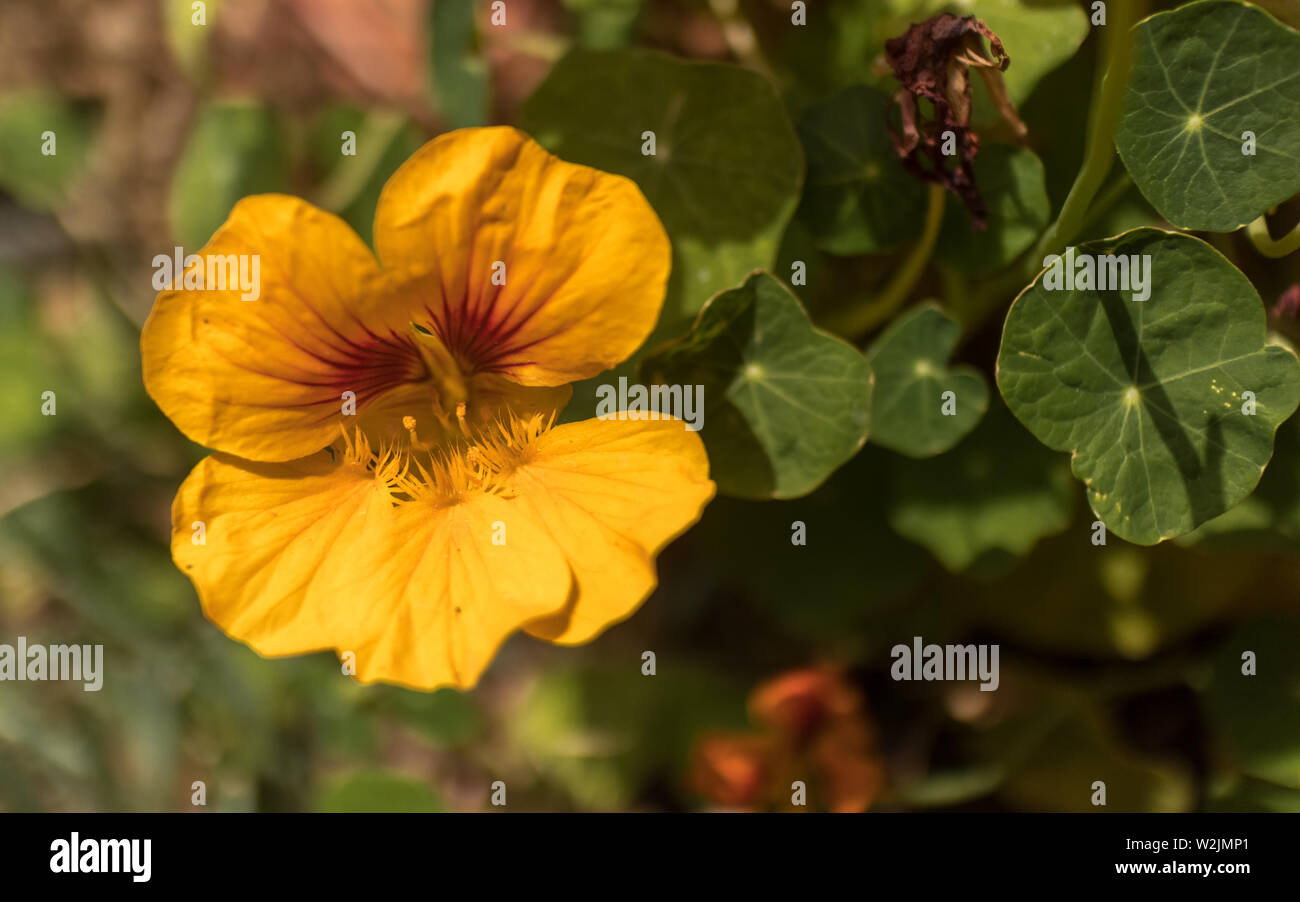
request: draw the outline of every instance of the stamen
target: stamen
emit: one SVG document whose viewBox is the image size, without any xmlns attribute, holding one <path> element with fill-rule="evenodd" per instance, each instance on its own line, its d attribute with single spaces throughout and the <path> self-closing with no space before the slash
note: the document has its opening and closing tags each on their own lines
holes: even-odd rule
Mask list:
<svg viewBox="0 0 1300 902">
<path fill-rule="evenodd" d="M 434 443 L 431 441 L 421 441 L 417 431 L 417 420 L 412 415 L 404 415 L 402 421 L 403 427 L 407 430 L 409 439 L 409 444 L 412 449 L 427 451 L 432 449 Z"/>
<path fill-rule="evenodd" d="M 409 466 L 409 457 L 392 444 L 382 445 L 380 451 L 374 458 L 374 470 L 376 478 L 380 481 L 391 487 L 404 480 Z"/>
<path fill-rule="evenodd" d="M 365 467 L 369 467 L 373 457 L 369 441 L 358 427 L 351 435 L 340 423 L 340 430 L 344 442 L 343 457 L 345 462 Z"/>
<path fill-rule="evenodd" d="M 435 451 L 416 442 L 412 417 L 404 418 L 404 425 L 413 436 L 410 449 L 390 449 L 382 465 L 392 469 L 383 476 L 400 496 L 396 502 L 420 501 L 443 506 L 456 503 L 469 493 L 487 493 L 512 497 L 507 477 L 530 459 L 532 444 L 554 424 L 554 414 L 547 418 L 537 413 L 525 419 L 507 411 L 506 418 L 475 436 L 464 415 L 464 405 L 459 405 L 457 413 L 462 429 L 471 442 L 460 446 L 450 445 Z M 417 456 L 421 450 L 428 453 Z"/>
<path fill-rule="evenodd" d="M 405 450 L 388 442 L 381 442 L 377 453 L 366 436 L 358 427 L 351 434 L 340 425 L 343 444 L 341 462 L 345 465 L 362 469 L 372 474 L 376 481 L 383 485 L 390 493 L 406 480 L 410 457 Z"/>
</svg>

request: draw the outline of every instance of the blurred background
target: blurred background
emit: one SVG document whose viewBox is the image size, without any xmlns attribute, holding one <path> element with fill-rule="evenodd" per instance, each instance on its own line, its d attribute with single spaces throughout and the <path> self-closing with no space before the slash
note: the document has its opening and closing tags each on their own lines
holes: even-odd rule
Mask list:
<svg viewBox="0 0 1300 902">
<path fill-rule="evenodd" d="M 153 300 L 151 258 L 178 245 L 197 251 L 240 196 L 271 190 L 297 194 L 344 217 L 366 241 L 380 186 L 429 137 L 459 126 L 518 122 L 523 103 L 570 48 L 644 48 L 752 68 L 774 81 L 792 123 L 814 102 L 850 84 L 889 85 L 872 65 L 886 40 L 941 5 L 927 0 L 811 1 L 807 31 L 790 29 L 791 4 L 764 0 L 508 0 L 506 25 L 492 27 L 488 2 L 397 0 L 3 0 L 0 24 L 0 642 L 104 644 L 107 675 L 98 694 L 64 682 L 0 684 L 0 811 L 192 810 L 195 781 L 205 784 L 207 810 L 489 810 L 492 781 L 505 780 L 510 810 L 791 809 L 791 781 L 806 781 L 809 808 L 824 810 L 1091 810 L 1092 781 L 1106 781 L 1109 810 L 1300 810 L 1300 430 L 1288 423 L 1257 495 L 1188 538 L 1147 549 L 1113 538 L 1103 554 L 1089 542 L 1091 516 L 1062 456 L 1047 451 L 998 407 L 954 452 L 918 462 L 869 446 L 812 496 L 784 502 L 714 501 L 700 524 L 660 556 L 661 588 L 632 619 L 578 650 L 513 638 L 474 691 L 425 693 L 352 684 L 331 653 L 267 662 L 204 620 L 192 587 L 169 560 L 169 507 L 176 488 L 204 450 L 186 441 L 145 396 L 139 372 L 138 332 Z M 1020 106 L 1056 209 L 1078 165 L 1095 48 L 1085 29 L 1063 38 L 1050 30 L 1006 42 L 1013 61 L 1028 41 L 1049 48 Z M 816 318 L 873 291 L 903 253 L 838 258 L 812 249 L 799 217 L 781 234 L 774 273 L 803 258 L 818 276 L 798 291 Z M 1000 644 L 1001 687 L 891 681 L 889 648 L 912 640 Z M 1271 304 L 1300 278 L 1293 259 L 1266 262 L 1234 235 L 1215 239 Z M 1159 221 L 1137 193 L 1129 191 L 1083 237 Z M 1001 319 L 995 316 L 963 349 L 961 358 L 991 373 Z M 1013 23 L 1036 8 L 1089 4 L 979 0 Z M 1269 663 L 1247 693 L 1238 671 L 1246 648 Z M 944 296 L 944 276 L 932 272 L 917 295 Z M 1296 4 L 1273 0 L 1270 11 L 1296 25 Z M 343 130 L 356 132 L 357 156 L 339 155 Z M 793 522 L 807 524 L 807 546 L 790 544 Z M 656 652 L 657 675 L 642 675 L 643 651 Z M 45 131 L 57 134 L 57 154 L 39 153 Z M 46 391 L 57 394 L 57 415 L 41 414 Z M 1278 211 L 1287 228 L 1300 210 Z"/>
</svg>

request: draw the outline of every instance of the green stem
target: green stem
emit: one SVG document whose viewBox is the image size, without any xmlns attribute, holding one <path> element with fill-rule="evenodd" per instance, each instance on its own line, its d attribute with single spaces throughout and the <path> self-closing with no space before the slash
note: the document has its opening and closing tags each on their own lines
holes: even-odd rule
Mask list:
<svg viewBox="0 0 1300 902">
<path fill-rule="evenodd" d="M 1133 185 L 1132 178 L 1125 170 L 1110 183 L 1098 196 L 1086 215 L 1080 230 L 1085 230 L 1091 227 L 1099 220 L 1120 200 L 1126 195 Z"/>
<path fill-rule="evenodd" d="M 965 310 L 969 303 L 969 285 L 966 278 L 953 270 L 940 266 L 939 271 L 945 304 L 960 321 L 962 317 L 961 311 Z"/>
<path fill-rule="evenodd" d="M 1005 272 L 972 296 L 960 315 L 965 336 L 969 337 L 988 316 L 1002 307 L 1010 295 L 1018 294 L 1042 270 L 1042 260 L 1050 254 L 1060 253 L 1088 222 L 1117 200 L 1128 187 L 1127 173 L 1098 197 L 1097 192 L 1110 170 L 1114 159 L 1114 136 L 1131 64 L 1134 24 L 1145 14 L 1146 0 L 1114 4 L 1113 18 L 1103 27 L 1101 52 L 1095 77 L 1085 153 L 1080 169 L 1055 222 L 1043 233 L 1036 245 Z"/>
<path fill-rule="evenodd" d="M 1113 18 L 1104 28 L 1102 39 L 1102 63 L 1098 69 L 1094 87 L 1095 100 L 1090 110 L 1087 144 L 1081 168 L 1056 220 L 1042 236 L 1021 269 L 1025 281 L 1031 280 L 1042 268 L 1041 261 L 1050 254 L 1060 253 L 1078 233 L 1114 160 L 1114 137 L 1122 102 L 1127 86 L 1132 57 L 1133 27 L 1146 4 L 1140 0 L 1129 3 L 1114 4 Z"/>
<path fill-rule="evenodd" d="M 1283 257 L 1300 249 L 1300 223 L 1280 239 L 1273 239 L 1269 231 L 1265 216 L 1261 216 L 1247 226 L 1247 235 L 1254 248 L 1262 255 L 1274 259 Z"/>
<path fill-rule="evenodd" d="M 925 224 L 920 238 L 882 292 L 864 304 L 847 311 L 830 323 L 832 330 L 853 340 L 860 338 L 877 324 L 891 317 L 910 295 L 930 259 L 942 225 L 946 201 L 945 189 L 940 185 L 930 184 Z"/>
</svg>

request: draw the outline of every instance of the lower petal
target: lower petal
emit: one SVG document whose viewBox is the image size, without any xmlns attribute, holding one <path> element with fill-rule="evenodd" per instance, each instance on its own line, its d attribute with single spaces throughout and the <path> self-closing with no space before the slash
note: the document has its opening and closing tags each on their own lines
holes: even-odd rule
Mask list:
<svg viewBox="0 0 1300 902">
<path fill-rule="evenodd" d="M 374 604 L 359 618 L 359 634 L 369 638 L 355 645 L 360 682 L 392 682 L 423 690 L 449 685 L 464 688 L 473 686 L 507 637 L 532 620 L 564 610 L 573 583 L 565 556 L 546 530 L 514 502 L 491 494 L 480 494 L 443 509 L 420 501 L 397 507 L 388 541 L 369 546 L 354 566 L 374 572 L 367 589 Z"/>
<path fill-rule="evenodd" d="M 331 649 L 354 653 L 359 682 L 385 681 L 427 690 L 441 686 L 472 687 L 506 637 L 528 622 L 564 610 L 573 582 L 563 553 L 544 528 L 513 503 L 495 495 L 471 493 L 444 505 L 421 501 L 394 502 L 389 481 L 339 450 L 284 464 L 261 464 L 217 454 L 202 461 L 184 482 L 173 508 L 173 557 L 194 582 L 206 615 L 228 634 L 270 657 Z"/>
<path fill-rule="evenodd" d="M 654 558 L 667 543 L 694 524 L 715 492 L 702 440 L 677 420 L 639 421 L 593 419 L 556 427 L 538 438 L 534 456 L 510 478 L 520 503 L 527 505 L 567 554 L 577 587 L 569 605 L 558 615 L 527 625 L 529 634 L 561 644 L 578 644 L 588 641 L 609 626 L 630 616 L 657 585 Z"/>
<path fill-rule="evenodd" d="M 385 521 L 391 517 L 392 502 L 385 486 L 361 465 L 335 461 L 328 451 L 281 465 L 256 463 L 218 453 L 201 461 L 183 483 L 173 504 L 172 555 L 178 567 L 194 582 L 204 613 L 225 632 L 267 656 L 297 654 L 335 647 L 349 638 L 348 608 L 363 587 L 364 573 L 337 565 L 385 531 Z"/>
</svg>

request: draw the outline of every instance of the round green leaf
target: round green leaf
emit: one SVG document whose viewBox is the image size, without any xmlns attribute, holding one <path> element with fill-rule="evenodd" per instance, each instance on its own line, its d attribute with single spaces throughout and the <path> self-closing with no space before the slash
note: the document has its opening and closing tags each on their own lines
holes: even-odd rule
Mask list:
<svg viewBox="0 0 1300 902">
<path fill-rule="evenodd" d="M 762 75 L 736 66 L 685 61 L 647 51 L 595 51 L 575 49 L 559 61 L 521 110 L 521 126 L 549 150 L 567 160 L 626 176 L 636 181 L 660 217 L 672 241 L 674 257 L 662 323 L 670 323 L 694 315 L 713 294 L 737 284 L 752 270 L 770 267 L 798 197 L 802 178 L 802 158 L 797 138 L 774 87 Z M 654 132 L 655 154 L 645 154 L 646 132 Z"/>
<path fill-rule="evenodd" d="M 1300 626 L 1293 620 L 1265 619 L 1242 626 L 1227 642 L 1216 661 L 1206 696 L 1207 706 L 1232 762 L 1245 774 L 1300 790 L 1300 659 L 1295 652 L 1300 646 Z M 1253 676 L 1243 672 L 1245 652 L 1253 653 Z"/>
<path fill-rule="evenodd" d="M 975 163 L 976 178 L 989 209 L 987 228 L 979 231 L 973 227 L 969 213 L 959 198 L 949 192 L 946 201 L 946 211 L 935 254 L 943 264 L 956 271 L 972 277 L 987 276 L 1004 268 L 1030 247 L 1048 224 L 1051 209 L 1046 187 L 1043 165 L 1031 150 L 1000 145 L 989 145 L 982 149 Z"/>
<path fill-rule="evenodd" d="M 1056 450 L 1072 452 L 1072 471 L 1085 483 L 1090 507 L 1112 532 L 1134 543 L 1151 544 L 1186 533 L 1241 501 L 1254 489 L 1271 455 L 1274 433 L 1300 402 L 1300 366 L 1289 349 L 1267 344 L 1263 305 L 1249 281 L 1215 250 L 1195 238 L 1140 228 L 1112 239 L 1081 246 L 1074 257 L 1076 270 L 1086 255 L 1130 256 L 1130 273 L 1144 270 L 1149 299 L 1137 302 L 1138 291 L 1048 289 L 1053 268 L 1046 269 L 1014 302 L 1006 320 L 998 362 L 998 384 L 1012 411 L 1043 443 Z M 1247 391 L 1254 394 L 1254 414 L 1247 415 Z M 1132 266 L 1133 259 L 1148 261 L 1141 268 Z"/>
<path fill-rule="evenodd" d="M 1226 232 L 1236 230 L 1300 190 L 1300 35 L 1255 6 L 1224 0 L 1204 0 L 1153 16 L 1138 25 L 1133 67 L 1116 135 L 1117 149 L 1141 191 L 1161 215 L 1180 228 Z M 1244 153 L 1246 131 L 1255 136 L 1255 154 Z"/>
<path fill-rule="evenodd" d="M 897 533 L 927 548 L 949 571 L 959 572 L 975 566 L 983 570 L 997 569 L 1029 551 L 1039 539 L 1067 528 L 1074 503 L 1069 476 L 1062 461 L 1033 440 L 999 402 L 992 407 L 976 430 L 947 455 L 926 460 L 894 460 L 889 522 Z"/>
<path fill-rule="evenodd" d="M 814 327 L 797 299 L 781 283 L 766 273 L 754 273 L 741 287 L 718 294 L 705 307 L 688 335 L 645 359 L 642 370 L 655 384 L 703 385 L 704 419 L 701 434 L 707 447 L 714 479 L 723 493 L 750 498 L 789 498 L 808 494 L 858 451 L 867 439 L 873 378 L 865 357 L 849 344 Z"/>
<path fill-rule="evenodd" d="M 809 108 L 797 127 L 807 159 L 807 181 L 798 216 L 819 247 L 833 254 L 847 255 L 880 252 L 914 239 L 920 234 L 926 201 L 926 186 L 902 170 L 885 124 L 891 101 L 884 93 L 865 86 L 852 86 Z"/>
<path fill-rule="evenodd" d="M 960 333 L 960 325 L 933 304 L 923 304 L 899 317 L 875 342 L 866 355 L 876 379 L 873 408 L 873 443 L 912 457 L 923 458 L 946 452 L 974 428 L 988 407 L 988 392 L 983 376 L 971 366 L 947 367 Z M 952 391 L 950 413 L 945 415 L 946 393 Z"/>
</svg>

